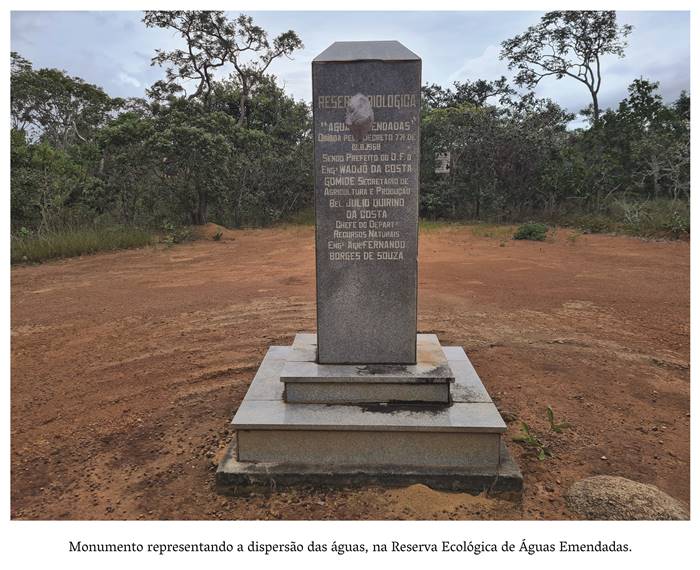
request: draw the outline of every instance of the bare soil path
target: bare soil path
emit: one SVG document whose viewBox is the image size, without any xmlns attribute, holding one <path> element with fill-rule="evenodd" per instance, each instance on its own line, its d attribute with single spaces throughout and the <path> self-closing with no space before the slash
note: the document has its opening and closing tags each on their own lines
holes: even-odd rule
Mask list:
<svg viewBox="0 0 700 570">
<path fill-rule="evenodd" d="M 627 237 L 582 236 L 575 240 L 562 231 L 550 242 L 516 242 L 476 236 L 469 226 L 425 231 L 420 237 L 419 331 L 437 333 L 444 344 L 463 346 L 510 426 L 507 443 L 525 474 L 525 493 L 521 504 L 435 491 L 418 485 L 403 489 L 322 490 L 305 488 L 235 498 L 216 495 L 213 483 L 216 463 L 233 435 L 227 426 L 268 346 L 290 344 L 296 331 L 315 329 L 314 252 L 312 227 L 227 232 L 221 241 L 205 240 L 180 245 L 111 253 L 12 269 L 12 464 L 11 485 L 12 517 L 20 519 L 520 519 L 572 518 L 562 497 L 571 482 L 595 474 L 613 474 L 656 485 L 685 503 L 689 502 L 689 244 L 685 242 L 649 242 Z M 551 448 L 554 456 L 544 461 L 509 439 L 519 431 L 519 420 L 527 421 Z M 551 404 L 558 421 L 568 421 L 574 426 L 560 434 L 549 433 L 544 409 Z"/>
</svg>

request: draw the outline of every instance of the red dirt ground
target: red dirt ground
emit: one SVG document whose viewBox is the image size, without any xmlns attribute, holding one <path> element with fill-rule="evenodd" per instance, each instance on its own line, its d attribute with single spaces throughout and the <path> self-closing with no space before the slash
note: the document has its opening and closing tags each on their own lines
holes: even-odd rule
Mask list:
<svg viewBox="0 0 700 570">
<path fill-rule="evenodd" d="M 525 489 L 522 503 L 434 491 L 419 485 L 401 489 L 324 490 L 303 488 L 231 498 L 215 494 L 214 467 L 233 436 L 228 424 L 268 346 L 290 344 L 296 331 L 314 330 L 315 296 L 313 228 L 231 231 L 223 239 L 105 254 L 12 269 L 12 460 L 11 493 L 13 519 L 572 519 L 562 495 L 575 480 L 597 474 L 613 474 L 656 485 L 687 504 L 689 500 L 689 243 L 655 242 L 616 236 L 573 236 L 560 230 L 555 239 L 543 243 L 503 241 L 463 226 L 422 232 L 420 246 L 419 331 L 437 333 L 444 345 L 463 345 L 509 425 L 507 443 L 523 471 Z M 539 462 L 531 451 L 511 441 L 523 419 L 550 445 L 555 457 Z M 574 425 L 562 434 L 549 433 L 544 409 L 551 404 L 558 420 Z"/>
</svg>

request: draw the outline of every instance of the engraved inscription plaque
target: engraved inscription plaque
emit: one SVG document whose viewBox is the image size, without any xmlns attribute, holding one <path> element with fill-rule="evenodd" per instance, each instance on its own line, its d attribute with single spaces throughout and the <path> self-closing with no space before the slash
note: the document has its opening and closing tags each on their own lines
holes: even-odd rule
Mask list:
<svg viewBox="0 0 700 570">
<path fill-rule="evenodd" d="M 318 347 L 319 362 L 327 364 L 353 363 L 374 364 L 412 364 L 416 358 L 417 248 L 421 60 L 398 42 L 336 42 L 313 61 L 313 105 L 314 127 Z"/>
</svg>

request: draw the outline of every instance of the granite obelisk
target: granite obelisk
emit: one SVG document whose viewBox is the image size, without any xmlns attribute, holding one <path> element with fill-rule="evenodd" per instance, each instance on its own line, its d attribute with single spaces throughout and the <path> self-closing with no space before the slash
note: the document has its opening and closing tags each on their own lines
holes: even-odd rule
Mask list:
<svg viewBox="0 0 700 570">
<path fill-rule="evenodd" d="M 379 42 L 336 42 L 313 60 L 313 84 L 317 297 L 318 361 L 325 364 L 412 364 L 416 362 L 417 242 L 419 164 L 421 59 L 397 41 Z"/>
</svg>

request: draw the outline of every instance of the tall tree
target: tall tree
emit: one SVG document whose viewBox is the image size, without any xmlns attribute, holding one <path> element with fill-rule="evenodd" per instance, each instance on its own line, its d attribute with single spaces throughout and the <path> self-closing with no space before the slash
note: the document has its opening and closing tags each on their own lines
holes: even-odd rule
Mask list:
<svg viewBox="0 0 700 570">
<path fill-rule="evenodd" d="M 26 132 L 30 139 L 40 138 L 58 148 L 65 149 L 72 144 L 91 141 L 99 127 L 105 124 L 111 113 L 120 107 L 123 101 L 109 97 L 101 88 L 88 83 L 77 77 L 72 77 L 57 69 L 33 69 L 31 63 L 16 53 L 12 53 L 11 80 L 11 116 L 13 128 Z"/>
<path fill-rule="evenodd" d="M 632 25 L 618 25 L 615 11 L 553 11 L 545 14 L 537 25 L 529 27 L 525 32 L 503 42 L 500 58 L 508 60 L 508 68 L 516 70 L 515 83 L 532 89 L 545 77 L 553 76 L 559 79 L 568 76 L 585 85 L 591 96 L 593 121 L 597 122 L 600 115 L 598 96 L 601 84 L 601 57 L 607 54 L 623 57 L 626 46 L 626 37 L 632 32 Z"/>
<path fill-rule="evenodd" d="M 619 105 L 616 115 L 622 126 L 622 138 L 629 149 L 630 161 L 626 169 L 632 179 L 642 192 L 648 189 L 653 197 L 669 196 L 675 201 L 681 196 L 689 197 L 689 178 L 684 175 L 689 173 L 689 134 L 685 126 L 685 120 L 674 106 L 666 106 L 658 91 L 659 83 L 640 78 L 634 80 L 628 88 L 628 96 Z"/>
<path fill-rule="evenodd" d="M 235 76 L 241 86 L 239 124 L 244 125 L 247 120 L 246 112 L 248 99 L 251 91 L 262 79 L 266 71 L 274 59 L 284 56 L 290 56 L 292 52 L 303 47 L 302 41 L 294 31 L 290 30 L 281 34 L 274 38 L 271 46 L 267 38 L 267 33 L 261 28 L 253 24 L 252 18 L 241 14 L 237 19 L 238 33 L 242 39 L 240 48 L 232 54 L 231 61 L 235 70 Z M 257 58 L 244 59 L 246 50 L 259 54 Z"/>
<path fill-rule="evenodd" d="M 252 91 L 262 79 L 273 60 L 283 56 L 290 56 L 293 51 L 304 46 L 297 34 L 290 30 L 279 35 L 270 42 L 266 31 L 253 23 L 252 18 L 242 14 L 234 20 L 229 20 L 223 11 L 146 11 L 143 20 L 147 26 L 175 30 L 186 40 L 186 49 L 177 49 L 170 51 L 157 50 L 151 65 L 169 65 L 166 69 L 166 79 L 154 83 L 148 94 L 157 99 L 184 92 L 183 82 L 196 81 L 197 88 L 187 98 L 199 98 L 207 103 L 213 87 L 213 75 L 216 69 L 231 63 L 234 70 L 232 74 L 240 84 L 239 125 L 245 125 L 247 118 L 246 105 Z"/>
<path fill-rule="evenodd" d="M 150 138 L 145 143 L 159 158 L 159 174 L 169 200 L 178 205 L 179 211 L 189 213 L 189 223 L 200 225 L 207 223 L 212 200 L 219 194 L 225 191 L 230 183 L 229 172 L 231 159 L 236 150 L 230 142 L 230 133 L 236 129 L 234 118 L 220 112 L 209 112 L 199 100 L 176 99 L 168 108 L 162 110 L 155 116 Z"/>
</svg>

